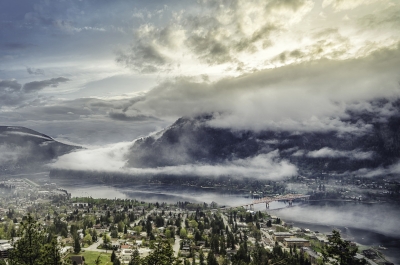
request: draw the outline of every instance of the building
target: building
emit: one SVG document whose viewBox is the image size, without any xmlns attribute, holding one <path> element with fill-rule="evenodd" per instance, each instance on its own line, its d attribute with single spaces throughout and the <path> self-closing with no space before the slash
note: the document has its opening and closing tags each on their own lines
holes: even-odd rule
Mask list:
<svg viewBox="0 0 400 265">
<path fill-rule="evenodd" d="M 293 234 L 288 232 L 273 232 L 273 238 L 274 240 L 280 242 L 284 242 L 282 241 L 286 238 L 290 238 L 293 237 Z"/>
<path fill-rule="evenodd" d="M 5 243 L 0 245 L 0 258 L 4 259 L 8 258 L 9 254 L 9 250 L 13 248 L 10 243 Z"/>
<path fill-rule="evenodd" d="M 284 238 L 283 241 L 286 247 L 293 247 L 295 246 L 299 248 L 302 247 L 309 247 L 310 245 L 310 241 L 302 238 Z"/>
<path fill-rule="evenodd" d="M 131 249 L 122 249 L 121 253 L 120 254 L 120 258 L 123 263 L 128 262 L 130 261 L 133 253 L 133 250 Z"/>
<path fill-rule="evenodd" d="M 302 253 L 306 254 L 306 256 L 311 263 L 313 265 L 317 265 L 320 258 L 316 252 L 315 252 L 311 249 L 307 247 L 302 247 L 301 250 Z"/>
</svg>

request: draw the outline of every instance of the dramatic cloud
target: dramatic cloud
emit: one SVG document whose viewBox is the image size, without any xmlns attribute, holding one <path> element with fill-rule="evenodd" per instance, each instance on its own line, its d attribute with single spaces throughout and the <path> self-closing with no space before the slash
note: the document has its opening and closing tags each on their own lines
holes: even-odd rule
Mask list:
<svg viewBox="0 0 400 265">
<path fill-rule="evenodd" d="M 142 12 L 140 17 L 143 24 L 134 30 L 134 40 L 130 48 L 117 51 L 117 60 L 137 72 L 166 72 L 192 73 L 200 70 L 203 74 L 221 70 L 233 73 L 249 72 L 289 64 L 310 61 L 323 58 L 343 60 L 365 56 L 374 51 L 395 45 L 400 39 L 399 31 L 392 28 L 385 33 L 376 31 L 375 28 L 382 24 L 395 25 L 398 21 L 397 11 L 399 6 L 390 1 L 360 1 L 326 0 L 322 2 L 307 0 L 279 1 L 272 0 L 266 1 L 257 0 L 253 1 L 237 0 L 232 1 L 220 0 L 202 0 L 185 11 L 173 12 L 167 23 L 156 23 L 146 19 Z M 340 13 L 345 9 L 347 19 L 340 19 L 336 13 Z M 369 38 L 371 34 L 375 36 L 374 42 Z M 368 10 L 375 10 L 373 15 Z M 351 21 L 347 15 L 352 15 Z M 322 3 L 322 11 L 319 7 Z M 196 68 L 196 64 L 201 66 Z"/>
<path fill-rule="evenodd" d="M 58 78 L 54 78 L 46 80 L 39 81 L 35 81 L 24 84 L 23 89 L 24 91 L 28 93 L 35 92 L 39 91 L 47 87 L 56 87 L 61 83 L 63 83 L 69 81 L 69 78 L 59 77 Z"/>
<path fill-rule="evenodd" d="M 232 62 L 238 69 L 244 65 L 243 56 L 250 55 L 271 47 L 273 42 L 271 34 L 279 34 L 286 29 L 285 25 L 299 22 L 313 7 L 313 2 L 308 0 L 282 1 L 249 1 L 239 0 L 231 1 L 219 0 L 217 1 L 199 1 L 197 8 L 190 11 L 173 13 L 171 19 L 167 25 L 158 27 L 150 23 L 144 24 L 135 31 L 135 40 L 128 50 L 119 50 L 117 60 L 139 72 L 151 72 L 175 69 L 182 63 L 186 64 L 188 54 L 192 60 L 197 60 L 208 65 L 218 65 Z"/>
<path fill-rule="evenodd" d="M 265 70 L 232 78 L 225 78 L 215 82 L 199 81 L 194 78 L 182 77 L 162 83 L 147 93 L 143 100 L 134 103 L 131 107 L 140 110 L 143 114 L 163 118 L 186 116 L 212 112 L 221 114 L 215 116 L 215 120 L 209 122 L 212 126 L 235 129 L 309 131 L 337 131 L 341 133 L 366 133 L 372 126 L 361 121 L 347 121 L 348 111 L 366 111 L 374 113 L 383 118 L 397 111 L 390 100 L 396 100 L 400 94 L 398 79 L 397 67 L 400 63 L 400 45 L 394 49 L 383 49 L 363 58 L 341 61 L 321 59 L 310 63 L 303 63 Z M 370 101 L 378 98 L 385 98 L 389 100 L 386 105 L 380 106 L 373 105 Z"/>
</svg>

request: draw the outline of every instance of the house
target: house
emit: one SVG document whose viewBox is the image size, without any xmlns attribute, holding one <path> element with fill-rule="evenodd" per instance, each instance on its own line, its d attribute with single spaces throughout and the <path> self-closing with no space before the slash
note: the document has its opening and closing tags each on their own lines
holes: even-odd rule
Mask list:
<svg viewBox="0 0 400 265">
<path fill-rule="evenodd" d="M 307 254 L 308 258 L 312 265 L 317 265 L 320 258 L 318 255 L 318 254 L 308 247 L 302 247 L 301 250 L 302 253 Z"/>
<path fill-rule="evenodd" d="M 120 254 L 121 261 L 125 262 L 129 262 L 131 259 L 133 251 L 132 249 L 122 249 L 121 253 Z"/>
<path fill-rule="evenodd" d="M 0 245 L 0 257 L 1 259 L 5 259 L 8 258 L 9 252 L 10 249 L 14 249 L 13 248 L 10 243 L 5 243 Z"/>
<path fill-rule="evenodd" d="M 70 257 L 71 261 L 71 264 L 76 265 L 83 265 L 85 264 L 85 260 L 83 256 L 72 256 Z"/>
<path fill-rule="evenodd" d="M 329 240 L 328 240 L 325 238 L 321 237 L 317 237 L 317 240 L 320 242 L 322 246 L 329 244 Z"/>
</svg>

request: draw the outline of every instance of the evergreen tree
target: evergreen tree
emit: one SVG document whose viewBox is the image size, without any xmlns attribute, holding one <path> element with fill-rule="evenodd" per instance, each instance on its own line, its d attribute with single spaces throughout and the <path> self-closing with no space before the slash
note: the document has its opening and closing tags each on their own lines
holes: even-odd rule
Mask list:
<svg viewBox="0 0 400 265">
<path fill-rule="evenodd" d="M 138 250 L 137 248 L 133 251 L 130 262 L 129 261 L 129 265 L 140 265 L 141 263 L 140 255 Z"/>
<path fill-rule="evenodd" d="M 200 250 L 199 255 L 199 257 L 200 265 L 204 265 L 204 252 L 203 254 L 202 250 Z"/>
<path fill-rule="evenodd" d="M 16 242 L 14 242 L 14 248 L 10 250 L 8 264 L 11 265 L 48 265 L 46 264 L 57 265 L 62 264 L 59 246 L 55 237 L 53 236 L 46 236 L 46 232 L 40 226 L 37 222 L 35 222 L 32 216 L 28 215 L 20 224 L 20 228 L 17 235 L 21 238 Z"/>
<path fill-rule="evenodd" d="M 115 251 L 113 250 L 110 258 L 111 260 L 112 263 L 115 259 L 116 257 Z"/>
<path fill-rule="evenodd" d="M 355 256 L 358 250 L 358 246 L 352 245 L 350 241 L 344 240 L 341 238 L 340 233 L 336 230 L 332 230 L 332 236 L 328 239 L 330 244 L 327 244 L 323 251 L 323 256 L 324 262 L 327 262 L 330 258 L 336 261 L 330 263 L 338 265 L 362 265 L 367 263 L 365 259 L 359 260 L 356 259 Z"/>
<path fill-rule="evenodd" d="M 76 253 L 76 254 L 80 252 L 81 251 L 81 247 L 80 243 L 79 238 L 77 235 L 74 239 L 74 253 Z"/>
<path fill-rule="evenodd" d="M 217 261 L 213 252 L 211 251 L 210 251 L 207 257 L 207 265 L 219 265 L 218 261 Z"/>
<path fill-rule="evenodd" d="M 143 259 L 142 264 L 145 265 L 172 265 L 175 260 L 173 250 L 169 242 L 168 241 L 164 241 L 158 240 L 155 248 L 153 252 L 148 256 Z"/>
</svg>

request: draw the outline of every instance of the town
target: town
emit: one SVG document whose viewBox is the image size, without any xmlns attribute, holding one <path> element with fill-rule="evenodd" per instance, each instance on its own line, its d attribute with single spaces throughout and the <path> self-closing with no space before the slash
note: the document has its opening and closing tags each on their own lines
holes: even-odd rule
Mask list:
<svg viewBox="0 0 400 265">
<path fill-rule="evenodd" d="M 53 264 L 155 264 L 154 260 L 166 260 L 171 264 L 302 264 L 335 264 L 335 259 L 349 258 L 353 263 L 346 264 L 389 264 L 379 250 L 358 245 L 354 242 L 343 240 L 337 231 L 325 234 L 305 228 L 295 227 L 276 216 L 271 215 L 267 212 L 255 211 L 241 207 L 234 208 L 222 207 L 213 202 L 203 203 L 178 202 L 172 205 L 162 202 L 151 203 L 132 199 L 96 199 L 89 197 L 72 198 L 67 191 L 59 188 L 54 183 L 39 185 L 28 179 L 16 178 L 0 181 L 0 210 L 1 214 L 0 235 L 0 264 L 15 264 L 8 261 L 16 258 L 26 232 L 25 230 L 30 221 L 42 229 L 42 236 L 49 238 L 54 237 L 60 263 Z M 335 247 L 341 243 L 341 254 L 334 253 Z M 38 243 L 37 248 L 43 247 Z"/>
</svg>

